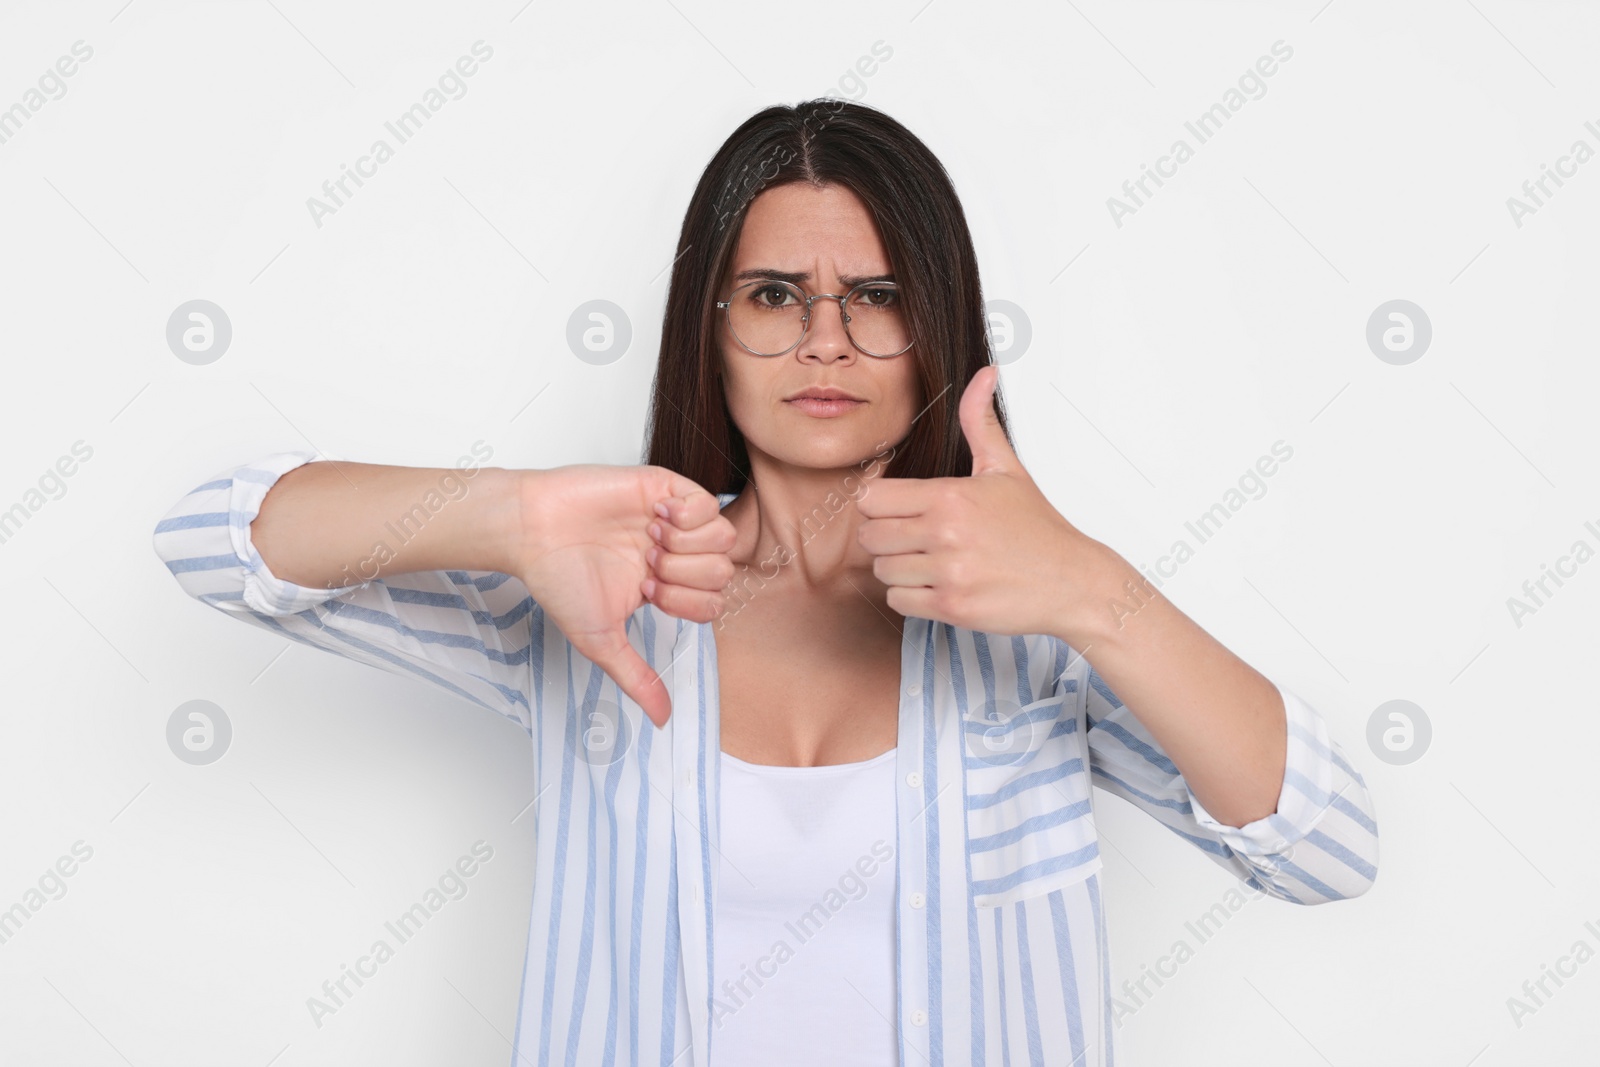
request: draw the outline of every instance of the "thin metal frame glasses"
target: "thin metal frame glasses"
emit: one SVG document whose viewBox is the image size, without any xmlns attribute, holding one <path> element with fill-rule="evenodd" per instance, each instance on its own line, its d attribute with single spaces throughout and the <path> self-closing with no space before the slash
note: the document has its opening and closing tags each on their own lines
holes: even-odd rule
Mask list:
<svg viewBox="0 0 1600 1067">
<path fill-rule="evenodd" d="M 851 300 L 859 293 L 878 290 L 895 293 L 896 302 L 901 298 L 897 284 L 890 281 L 865 281 L 855 286 L 845 294 L 822 294 L 808 295 L 799 287 L 790 283 L 773 279 L 759 279 L 737 287 L 726 301 L 715 301 L 715 306 L 722 310 L 730 333 L 747 352 L 760 357 L 774 357 L 786 354 L 802 343 L 809 330 L 812 306 L 817 300 L 830 299 L 838 302 L 844 329 L 853 346 L 869 356 L 881 359 L 893 358 L 910 349 L 916 339 L 910 338 L 898 351 L 887 353 L 874 352 L 863 346 L 850 331 L 851 317 L 848 310 Z M 741 294 L 752 289 L 777 289 L 784 290 L 805 306 L 800 318 L 801 330 L 793 343 L 778 352 L 762 352 L 755 349 L 741 337 L 734 326 L 732 306 Z"/>
</svg>

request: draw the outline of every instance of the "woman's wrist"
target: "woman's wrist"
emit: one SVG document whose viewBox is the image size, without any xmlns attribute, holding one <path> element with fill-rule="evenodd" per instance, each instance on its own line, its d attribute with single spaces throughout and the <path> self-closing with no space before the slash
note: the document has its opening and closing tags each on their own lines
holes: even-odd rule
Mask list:
<svg viewBox="0 0 1600 1067">
<path fill-rule="evenodd" d="M 1161 595 L 1149 580 L 1116 551 L 1103 543 L 1095 541 L 1084 555 L 1069 585 L 1071 591 L 1066 599 L 1067 610 L 1054 635 L 1080 651 L 1096 644 L 1107 645 L 1122 636 L 1129 619 Z"/>
<path fill-rule="evenodd" d="M 520 576 L 525 572 L 529 560 L 528 545 L 530 533 L 537 525 L 536 507 L 539 496 L 536 486 L 544 472 L 530 469 L 485 468 L 480 471 L 474 491 L 479 498 L 478 511 L 473 526 L 476 540 L 472 553 L 483 561 L 483 566 L 473 568 Z"/>
</svg>

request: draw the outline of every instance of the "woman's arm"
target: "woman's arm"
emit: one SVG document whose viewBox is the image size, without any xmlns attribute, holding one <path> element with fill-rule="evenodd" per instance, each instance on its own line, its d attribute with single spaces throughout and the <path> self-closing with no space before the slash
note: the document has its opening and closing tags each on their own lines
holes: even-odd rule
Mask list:
<svg viewBox="0 0 1600 1067">
<path fill-rule="evenodd" d="M 1273 814 L 1286 771 L 1286 708 L 1276 686 L 1195 623 L 1117 554 L 1101 545 L 1101 563 L 1094 578 L 1080 580 L 1092 590 L 1074 603 L 1063 605 L 1063 617 L 1055 635 L 1089 659 L 1098 675 L 1142 723 L 1180 770 L 1193 794 L 1218 821 L 1236 827 Z"/>
<path fill-rule="evenodd" d="M 714 496 L 683 476 L 656 466 L 573 465 L 549 470 L 456 470 L 316 462 L 308 452 L 283 452 L 221 473 L 182 498 L 155 529 L 155 549 L 189 595 L 288 637 L 387 669 L 407 671 L 529 725 L 529 698 L 541 676 L 546 618 L 581 655 L 600 667 L 660 726 L 671 710 L 665 686 L 631 641 L 628 626 L 647 599 L 666 614 L 702 623 L 716 617 L 733 567 L 726 554 L 735 537 Z"/>
<path fill-rule="evenodd" d="M 330 589 L 354 585 L 389 574 L 452 569 L 515 573 L 514 548 L 521 544 L 523 483 L 533 472 L 492 468 L 457 470 L 324 461 L 308 463 L 285 472 L 266 495 L 248 533 L 271 573 L 297 585 Z"/>
<path fill-rule="evenodd" d="M 311 462 L 313 453 L 287 450 L 218 473 L 178 500 L 154 528 L 154 548 L 186 593 L 205 604 L 292 641 L 421 680 L 531 728 L 532 659 L 544 626 L 542 611 L 519 580 L 489 565 L 501 561 L 500 548 L 483 548 L 468 527 L 475 517 L 489 526 L 504 521 L 505 501 L 492 499 L 510 483 L 501 472 L 479 470 L 470 484 L 460 472 L 339 463 L 360 489 L 344 481 L 331 463 Z M 256 543 L 257 532 L 267 529 L 269 559 Z M 410 512 L 417 502 L 435 512 Z"/>
<path fill-rule="evenodd" d="M 925 479 L 876 478 L 856 505 L 866 520 L 857 533 L 895 610 L 985 633 L 1050 635 L 1094 668 L 1088 678 L 1089 744 L 1097 782 L 1125 796 L 1247 878 L 1272 887 L 1287 898 L 1310 902 L 1363 892 L 1376 875 L 1377 829 L 1365 783 L 1329 741 L 1320 716 L 1302 701 L 1286 702 L 1277 688 L 1176 608 L 1112 549 L 1079 531 L 1056 510 L 1029 476 L 1000 427 L 992 401 L 999 371 L 984 366 L 967 385 L 958 412 L 973 458 L 972 476 Z M 1292 858 L 1303 841 L 1304 865 Z"/>
<path fill-rule="evenodd" d="M 1061 661 L 1071 665 L 1062 675 L 1074 677 L 1086 707 L 1088 755 L 1093 784 L 1129 801 L 1247 883 L 1281 899 L 1309 905 L 1362 895 L 1375 883 L 1378 860 L 1378 830 L 1371 796 L 1364 780 L 1329 733 L 1325 719 L 1296 693 L 1273 686 L 1286 712 L 1285 748 L 1278 762 L 1284 766 L 1270 814 L 1237 824 L 1214 817 L 1190 787 L 1184 773 L 1149 730 L 1082 655 L 1062 643 Z"/>
</svg>

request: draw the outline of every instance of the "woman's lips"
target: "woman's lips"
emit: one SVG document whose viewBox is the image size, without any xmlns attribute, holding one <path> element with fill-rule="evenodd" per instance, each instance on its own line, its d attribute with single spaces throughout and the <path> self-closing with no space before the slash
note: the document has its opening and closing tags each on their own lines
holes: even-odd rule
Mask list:
<svg viewBox="0 0 1600 1067">
<path fill-rule="evenodd" d="M 839 416 L 864 405 L 866 401 L 838 399 L 825 399 L 810 397 L 804 397 L 784 402 L 795 407 L 814 417 L 827 418 Z"/>
</svg>

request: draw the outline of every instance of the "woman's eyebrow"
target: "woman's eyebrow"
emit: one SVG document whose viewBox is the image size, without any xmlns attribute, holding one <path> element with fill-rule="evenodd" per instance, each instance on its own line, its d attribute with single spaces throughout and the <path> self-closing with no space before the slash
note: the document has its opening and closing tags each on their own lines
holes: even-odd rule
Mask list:
<svg viewBox="0 0 1600 1067">
<path fill-rule="evenodd" d="M 789 272 L 766 268 L 755 268 L 738 272 L 734 277 L 736 281 L 773 280 L 787 282 L 791 284 L 798 285 L 811 279 L 811 272 Z M 881 274 L 841 275 L 838 280 L 847 289 L 868 281 L 879 281 L 892 282 L 896 279 L 892 273 Z"/>
</svg>

